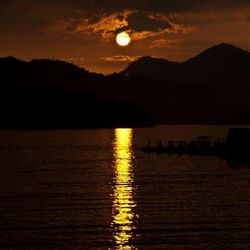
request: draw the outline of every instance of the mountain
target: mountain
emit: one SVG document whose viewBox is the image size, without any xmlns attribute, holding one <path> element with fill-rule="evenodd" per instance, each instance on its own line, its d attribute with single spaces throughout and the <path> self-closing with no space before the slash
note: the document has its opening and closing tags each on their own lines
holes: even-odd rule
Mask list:
<svg viewBox="0 0 250 250">
<path fill-rule="evenodd" d="M 250 53 L 246 51 L 229 44 L 219 44 L 204 51 L 198 55 L 184 62 L 179 63 L 151 57 L 143 57 L 132 63 L 121 72 L 106 76 L 89 72 L 74 65 L 62 61 L 41 59 L 25 62 L 12 57 L 0 58 L 0 109 L 1 119 L 0 128 L 13 127 L 13 123 L 18 127 L 45 127 L 103 127 L 126 126 L 141 126 L 151 124 L 151 120 L 158 124 L 164 123 L 173 124 L 250 124 Z"/>
<path fill-rule="evenodd" d="M 144 79 L 169 82 L 169 81 L 176 82 L 217 82 L 222 80 L 227 81 L 243 81 L 245 82 L 250 80 L 250 73 L 249 69 L 250 65 L 250 54 L 249 52 L 236 47 L 232 45 L 223 43 L 215 46 L 206 50 L 193 58 L 181 63 L 171 62 L 164 59 L 147 57 L 143 57 L 132 63 L 123 71 L 119 74 L 127 76 L 140 77 Z"/>
<path fill-rule="evenodd" d="M 35 90 L 40 89 L 50 89 L 73 91 L 86 91 L 92 88 L 96 84 L 101 82 L 104 77 L 102 74 L 91 73 L 84 69 L 72 64 L 63 61 L 55 60 L 43 59 L 37 60 L 33 60 L 29 62 L 22 61 L 13 57 L 7 57 L 5 58 L 0 58 L 0 84 L 1 82 L 0 89 L 13 87 L 15 88 L 19 86 L 23 89 L 25 86 L 29 89 L 34 88 Z"/>
<path fill-rule="evenodd" d="M 249 99 L 250 93 L 250 53 L 232 45 L 223 43 L 210 48 L 201 53 L 193 58 L 181 63 L 171 62 L 163 59 L 144 57 L 132 63 L 124 70 L 119 74 L 130 79 L 136 79 L 131 87 L 131 95 L 126 94 L 126 98 L 136 103 L 140 103 L 154 118 L 159 123 L 224 123 L 229 124 L 238 123 L 246 123 L 250 124 L 250 103 Z"/>
<path fill-rule="evenodd" d="M 128 127 L 147 126 L 151 122 L 142 109 L 135 104 L 110 98 L 98 94 L 98 89 L 100 85 L 104 85 L 104 76 L 99 74 L 91 73 L 72 64 L 56 60 L 52 60 L 44 59 L 25 62 L 12 57 L 0 58 L 0 129 L 47 129 L 70 128 L 89 128 L 112 127 Z"/>
<path fill-rule="evenodd" d="M 213 63 L 224 65 L 231 65 L 233 61 L 234 62 L 236 63 L 235 66 L 239 66 L 243 63 L 249 63 L 250 52 L 249 54 L 249 52 L 234 46 L 234 45 L 224 43 L 217 45 L 206 50 L 201 53 L 193 58 L 190 59 L 186 62 L 190 63 L 199 64 L 203 64 L 213 66 Z"/>
<path fill-rule="evenodd" d="M 174 72 L 176 72 L 181 69 L 180 68 L 181 64 L 179 63 L 172 62 L 164 59 L 151 57 L 147 56 L 149 57 L 142 57 L 137 60 L 137 61 L 133 62 L 123 71 L 120 73 L 126 76 L 132 76 L 154 81 L 167 81 L 172 79 L 175 77 Z"/>
<path fill-rule="evenodd" d="M 185 69 L 190 72 L 189 79 L 194 81 L 195 80 L 207 82 L 228 82 L 248 82 L 250 79 L 250 74 L 249 70 L 250 64 L 250 53 L 247 51 L 241 49 L 229 44 L 221 44 L 206 50 L 197 56 L 191 59 L 184 63 Z"/>
</svg>

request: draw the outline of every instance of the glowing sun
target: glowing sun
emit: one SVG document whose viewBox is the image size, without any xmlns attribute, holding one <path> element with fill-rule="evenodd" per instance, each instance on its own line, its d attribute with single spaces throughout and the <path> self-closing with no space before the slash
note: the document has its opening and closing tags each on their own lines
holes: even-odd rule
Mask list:
<svg viewBox="0 0 250 250">
<path fill-rule="evenodd" d="M 124 46 L 122 47 L 129 45 L 129 44 L 131 41 L 131 39 L 128 33 L 124 32 L 120 32 L 122 33 L 117 34 L 116 39 L 116 41 L 119 46 Z"/>
</svg>

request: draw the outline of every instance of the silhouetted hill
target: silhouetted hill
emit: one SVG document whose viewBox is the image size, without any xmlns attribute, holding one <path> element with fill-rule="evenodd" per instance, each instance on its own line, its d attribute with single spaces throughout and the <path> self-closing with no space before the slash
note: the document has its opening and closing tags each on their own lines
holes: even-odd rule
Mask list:
<svg viewBox="0 0 250 250">
<path fill-rule="evenodd" d="M 250 91 L 250 54 L 249 52 L 228 44 L 221 44 L 206 50 L 195 57 L 188 60 L 182 63 L 171 62 L 166 60 L 147 57 L 132 63 L 123 71 L 120 74 L 130 79 L 138 79 L 131 88 L 134 96 L 130 96 L 132 101 L 142 104 L 150 112 L 157 122 L 168 123 L 250 123 L 250 103 L 249 99 Z"/>
<path fill-rule="evenodd" d="M 6 58 L 0 58 L 0 67 L 1 83 L 0 88 L 8 88 L 12 86 L 16 87 L 18 86 L 31 88 L 35 88 L 36 91 L 38 88 L 45 89 L 57 89 L 72 91 L 77 90 L 81 90 L 85 91 L 92 88 L 94 84 L 99 83 L 104 77 L 102 74 L 91 73 L 84 69 L 72 64 L 62 61 L 45 59 L 35 60 L 28 62 L 22 61 L 17 59 L 13 57 L 8 57 Z"/>
<path fill-rule="evenodd" d="M 45 128 L 51 124 L 55 126 L 72 127 L 133 126 L 149 124 L 149 116 L 156 123 L 197 123 L 250 124 L 250 53 L 229 44 L 221 44 L 208 49 L 196 56 L 182 63 L 171 62 L 167 60 L 148 57 L 143 57 L 132 63 L 122 72 L 106 76 L 89 72 L 69 63 L 53 60 L 34 60 L 30 62 L 24 62 L 11 57 L 0 59 L 0 84 L 2 121 L 8 121 L 12 124 L 20 124 L 24 121 L 28 121 L 36 127 L 46 121 Z M 29 117 L 34 119 L 30 122 Z"/>
<path fill-rule="evenodd" d="M 185 70 L 189 72 L 189 79 L 193 81 L 197 80 L 207 82 L 218 82 L 222 83 L 235 81 L 242 82 L 246 82 L 250 80 L 250 74 L 249 70 L 250 64 L 250 53 L 246 51 L 229 44 L 220 44 L 202 52 L 202 53 L 184 63 Z"/>
<path fill-rule="evenodd" d="M 120 73 L 123 75 L 136 77 L 140 77 L 146 79 L 156 81 L 189 82 L 203 81 L 204 82 L 217 82 L 222 80 L 229 81 L 235 80 L 246 81 L 250 80 L 250 73 L 249 69 L 250 65 L 250 54 L 249 52 L 236 47 L 232 45 L 223 43 L 215 46 L 206 50 L 193 58 L 190 59 L 185 62 L 181 63 L 172 62 L 164 59 L 147 57 L 143 57 L 132 63 L 123 71 Z"/>
<path fill-rule="evenodd" d="M 0 128 L 5 129 L 41 129 L 64 128 L 88 128 L 111 127 L 133 127 L 149 125 L 150 121 L 142 109 L 132 103 L 109 98 L 103 95 L 99 95 L 97 90 L 99 86 L 104 84 L 104 76 L 99 74 L 91 73 L 72 64 L 56 60 L 49 60 L 45 59 L 39 60 L 34 60 L 30 62 L 25 62 L 12 57 L 0 58 Z"/>
<path fill-rule="evenodd" d="M 240 63 L 245 61 L 246 59 L 249 60 L 249 52 L 241 49 L 232 45 L 224 43 L 217 45 L 206 50 L 193 58 L 190 59 L 186 62 L 191 63 L 200 64 L 213 65 L 210 63 L 218 63 L 226 65 L 230 65 L 233 61 L 234 62 Z"/>
<path fill-rule="evenodd" d="M 122 73 L 123 75 L 127 76 L 131 76 L 143 78 L 149 80 L 156 81 L 160 81 L 172 79 L 174 77 L 175 77 L 173 73 L 177 71 L 180 67 L 180 63 L 175 63 L 164 59 L 149 57 L 141 57 L 136 61 L 131 63 Z"/>
</svg>

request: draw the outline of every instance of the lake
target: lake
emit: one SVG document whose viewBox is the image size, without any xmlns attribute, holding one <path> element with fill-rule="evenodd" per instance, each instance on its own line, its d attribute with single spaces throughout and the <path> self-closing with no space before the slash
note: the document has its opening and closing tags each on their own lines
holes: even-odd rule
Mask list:
<svg viewBox="0 0 250 250">
<path fill-rule="evenodd" d="M 202 249 L 250 249 L 250 166 L 231 166 L 223 159 L 211 156 L 189 156 L 145 154 L 141 149 L 148 141 L 194 139 L 198 136 L 211 136 L 224 139 L 230 126 L 159 126 L 154 128 L 134 129 L 116 129 L 65 131 L 0 132 L 0 196 L 1 200 L 0 211 L 0 249 L 57 249 L 61 250 L 72 249 L 167 249 L 171 250 Z"/>
</svg>

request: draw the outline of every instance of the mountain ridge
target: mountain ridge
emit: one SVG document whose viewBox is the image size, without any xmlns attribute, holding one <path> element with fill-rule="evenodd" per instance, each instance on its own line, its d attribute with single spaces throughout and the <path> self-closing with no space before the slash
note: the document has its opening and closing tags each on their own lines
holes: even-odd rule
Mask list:
<svg viewBox="0 0 250 250">
<path fill-rule="evenodd" d="M 161 58 L 146 57 L 142 57 L 137 60 L 133 62 L 126 68 L 120 72 L 121 75 L 132 76 L 140 77 L 152 80 L 165 81 L 169 80 L 176 81 L 176 80 L 183 81 L 183 79 L 178 79 L 178 77 L 184 74 L 190 77 L 188 72 L 191 71 L 191 75 L 197 73 L 197 69 L 192 69 L 192 67 L 199 67 L 199 71 L 200 70 L 204 71 L 202 73 L 206 75 L 206 71 L 211 71 L 211 69 L 202 69 L 202 67 L 211 67 L 214 69 L 209 74 L 215 72 L 218 76 L 218 71 L 214 68 L 222 67 L 226 66 L 231 68 L 240 67 L 250 67 L 250 52 L 239 48 L 233 45 L 225 43 L 222 43 L 206 49 L 197 55 L 183 62 L 174 62 Z M 144 69 L 146 64 L 146 70 Z M 193 79 L 188 79 L 191 81 Z"/>
<path fill-rule="evenodd" d="M 6 103 L 11 103 L 12 110 L 19 106 L 26 97 L 28 101 L 22 110 L 29 109 L 32 103 L 36 101 L 40 113 L 49 112 L 52 117 L 49 106 L 57 106 L 55 110 L 59 110 L 62 118 L 65 110 L 70 118 L 70 113 L 74 113 L 75 117 L 82 114 L 83 110 L 93 122 L 102 123 L 106 116 L 114 124 L 131 124 L 136 117 L 142 117 L 135 123 L 142 124 L 148 117 L 156 123 L 198 124 L 250 124 L 250 56 L 249 52 L 228 44 L 220 44 L 206 50 L 195 57 L 181 63 L 149 57 L 143 57 L 132 63 L 123 71 L 106 76 L 89 72 L 70 63 L 47 59 L 25 62 L 11 57 L 0 60 L 0 92 L 2 99 L 0 112 L 9 114 L 11 109 L 6 108 Z M 52 100 L 54 95 L 61 103 L 58 108 L 57 102 Z M 50 100 L 50 105 L 44 104 L 46 98 Z M 137 110 L 135 115 L 132 110 Z M 34 99 L 34 95 L 40 97 Z"/>
</svg>

